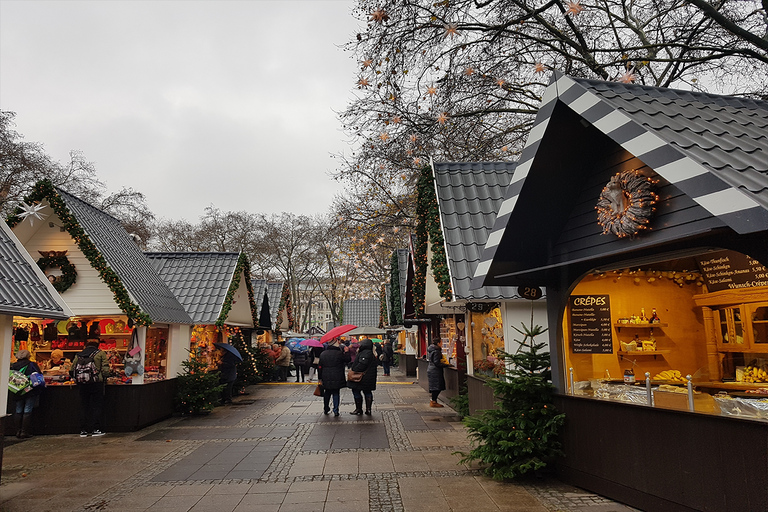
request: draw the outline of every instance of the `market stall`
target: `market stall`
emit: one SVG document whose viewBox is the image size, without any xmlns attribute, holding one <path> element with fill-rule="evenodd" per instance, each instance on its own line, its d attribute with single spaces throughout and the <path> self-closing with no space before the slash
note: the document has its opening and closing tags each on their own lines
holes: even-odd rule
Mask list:
<svg viewBox="0 0 768 512">
<path fill-rule="evenodd" d="M 768 125 L 768 102 L 666 89 L 577 79 L 555 73 L 519 162 L 516 177 L 509 188 L 472 285 L 546 285 L 553 382 L 559 393 L 556 406 L 567 415 L 562 438 L 566 455 L 558 464 L 559 475 L 568 481 L 645 510 L 768 510 L 768 429 L 761 392 L 767 386 L 768 264 L 768 139 L 763 135 Z"/>
<path fill-rule="evenodd" d="M 72 401 L 74 386 L 68 375 L 70 361 L 91 339 L 110 355 L 111 374 L 107 383 L 107 401 L 111 396 L 119 407 L 113 411 L 107 408 L 104 425 L 109 430 L 134 430 L 171 415 L 173 411 L 174 378 L 180 371 L 188 347 L 190 318 L 133 240 L 116 219 L 45 181 L 40 181 L 23 203 L 34 206 L 40 218 L 32 220 L 19 209 L 9 223 L 25 249 L 40 256 L 36 263 L 72 311 L 73 317 L 55 323 L 42 317 L 19 316 L 14 318 L 14 348 L 25 346 L 44 370 L 48 386 L 42 398 L 36 427 L 39 433 L 73 433 L 79 431 L 75 421 L 67 420 L 68 414 L 76 415 L 78 401 Z"/>
</svg>

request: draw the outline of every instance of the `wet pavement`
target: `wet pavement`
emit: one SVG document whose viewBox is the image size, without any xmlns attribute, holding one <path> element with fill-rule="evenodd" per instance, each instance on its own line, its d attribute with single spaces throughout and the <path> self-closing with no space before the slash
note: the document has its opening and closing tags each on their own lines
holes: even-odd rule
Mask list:
<svg viewBox="0 0 768 512">
<path fill-rule="evenodd" d="M 550 478 L 500 483 L 482 475 L 478 468 L 459 464 L 460 456 L 454 452 L 469 450 L 466 431 L 451 407 L 429 408 L 429 394 L 394 368 L 390 377 L 380 377 L 371 417 L 348 414 L 353 409 L 351 391 L 342 389 L 342 416 L 322 415 L 322 399 L 313 396 L 314 384 L 263 384 L 249 388 L 249 394 L 238 397 L 232 405 L 218 408 L 208 416 L 174 417 L 134 433 L 110 433 L 97 439 L 74 436 L 40 436 L 6 445 L 0 487 L 0 512 L 143 511 L 289 512 L 488 511 L 534 512 L 577 511 L 629 512 L 633 509 Z"/>
</svg>

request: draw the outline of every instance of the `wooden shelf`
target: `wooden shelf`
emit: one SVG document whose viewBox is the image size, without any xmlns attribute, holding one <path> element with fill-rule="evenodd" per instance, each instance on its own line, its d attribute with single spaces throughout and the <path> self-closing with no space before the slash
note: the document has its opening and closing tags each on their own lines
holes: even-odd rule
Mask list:
<svg viewBox="0 0 768 512">
<path fill-rule="evenodd" d="M 51 350 L 62 350 L 62 352 L 81 352 L 85 347 L 84 348 L 72 349 L 42 349 L 36 350 L 33 352 L 38 353 L 49 353 L 53 351 Z M 115 347 L 116 350 L 125 352 L 128 348 L 117 348 Z M 112 350 L 112 348 L 108 349 L 100 349 L 103 350 Z"/>
<path fill-rule="evenodd" d="M 642 351 L 624 351 L 620 350 L 616 352 L 622 360 L 626 355 L 626 357 L 639 356 L 653 356 L 655 360 L 657 355 L 661 355 L 662 356 L 671 353 L 671 350 Z"/>
<path fill-rule="evenodd" d="M 636 324 L 626 323 L 614 323 L 614 326 L 621 328 L 623 327 L 628 328 L 647 328 L 662 327 L 666 327 L 670 324 L 666 323 L 644 323 L 640 324 L 634 323 Z"/>
</svg>

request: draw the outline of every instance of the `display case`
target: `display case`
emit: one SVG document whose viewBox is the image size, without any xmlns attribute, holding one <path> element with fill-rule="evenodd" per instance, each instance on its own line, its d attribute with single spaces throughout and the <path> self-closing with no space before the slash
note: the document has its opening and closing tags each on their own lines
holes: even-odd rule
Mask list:
<svg viewBox="0 0 768 512">
<path fill-rule="evenodd" d="M 711 310 L 713 320 L 711 325 L 706 326 L 715 341 L 720 352 L 768 352 L 768 294 L 768 287 L 728 290 L 695 296 L 694 300 L 698 306 Z"/>
</svg>

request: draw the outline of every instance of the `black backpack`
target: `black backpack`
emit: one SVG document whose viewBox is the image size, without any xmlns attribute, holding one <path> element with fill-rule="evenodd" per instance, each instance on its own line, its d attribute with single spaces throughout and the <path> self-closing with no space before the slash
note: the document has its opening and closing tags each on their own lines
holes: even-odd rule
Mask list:
<svg viewBox="0 0 768 512">
<path fill-rule="evenodd" d="M 98 371 L 94 362 L 95 356 L 99 351 L 95 349 L 87 355 L 84 350 L 77 355 L 77 362 L 75 366 L 73 374 L 75 381 L 79 384 L 87 384 L 97 382 Z"/>
</svg>

